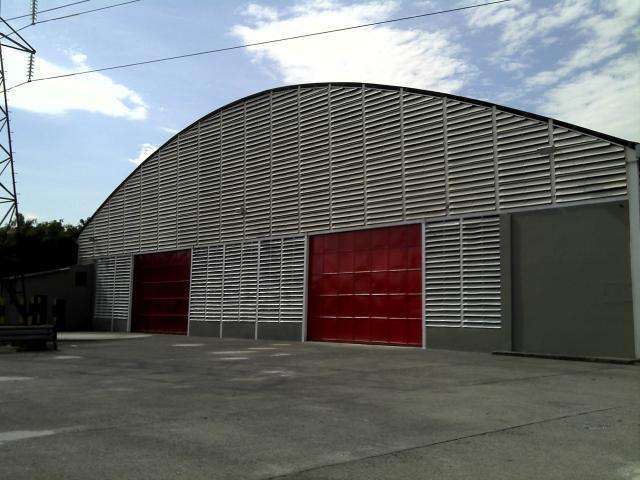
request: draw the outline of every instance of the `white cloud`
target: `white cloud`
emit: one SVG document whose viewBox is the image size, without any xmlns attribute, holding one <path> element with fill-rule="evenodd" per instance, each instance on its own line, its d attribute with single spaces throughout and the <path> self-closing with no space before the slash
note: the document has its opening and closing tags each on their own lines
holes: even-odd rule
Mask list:
<svg viewBox="0 0 640 480">
<path fill-rule="evenodd" d="M 635 141 L 640 140 L 640 68 L 640 56 L 628 55 L 608 63 L 597 71 L 587 72 L 550 90 L 545 94 L 542 109 L 548 115 L 599 131 Z"/>
<path fill-rule="evenodd" d="M 33 83 L 19 87 L 8 92 L 10 107 L 38 113 L 55 115 L 74 110 L 80 110 L 133 120 L 141 120 L 147 118 L 148 108 L 138 93 L 100 73 L 94 73 L 79 76 Z M 73 53 L 68 55 L 72 65 L 68 67 L 58 65 L 36 55 L 35 70 L 35 78 L 61 75 L 90 68 L 86 63 L 87 57 L 81 53 Z M 27 55 L 7 48 L 4 53 L 9 87 L 25 80 Z"/>
<path fill-rule="evenodd" d="M 139 165 L 154 152 L 158 149 L 158 146 L 148 143 L 142 143 L 140 147 L 137 157 L 128 159 L 132 164 Z"/>
<path fill-rule="evenodd" d="M 243 14 L 249 17 L 260 20 L 271 21 L 275 21 L 278 17 L 278 13 L 276 9 L 270 7 L 252 3 L 247 6 L 243 12 Z"/>
<path fill-rule="evenodd" d="M 39 217 L 39 215 L 35 213 L 29 212 L 28 212 L 24 214 L 24 219 L 27 220 L 37 220 Z"/>
<path fill-rule="evenodd" d="M 161 126 L 163 127 L 159 127 L 162 131 L 171 135 L 173 135 L 177 134 L 179 130 L 173 128 L 167 127 Z"/>
<path fill-rule="evenodd" d="M 253 61 L 261 64 L 286 83 L 296 83 L 330 81 L 348 81 L 393 84 L 453 92 L 460 89 L 473 71 L 460 57 L 461 49 L 450 38 L 447 32 L 440 30 L 426 30 L 385 26 L 378 26 L 281 43 L 248 48 Z M 271 20 L 266 21 L 264 15 L 247 13 L 253 21 L 246 25 L 235 25 L 231 32 L 247 43 L 373 22 L 389 18 L 400 8 L 397 2 L 372 1 L 364 3 L 346 5 L 336 1 L 318 0 L 297 4 L 287 10 L 276 11 Z"/>
</svg>

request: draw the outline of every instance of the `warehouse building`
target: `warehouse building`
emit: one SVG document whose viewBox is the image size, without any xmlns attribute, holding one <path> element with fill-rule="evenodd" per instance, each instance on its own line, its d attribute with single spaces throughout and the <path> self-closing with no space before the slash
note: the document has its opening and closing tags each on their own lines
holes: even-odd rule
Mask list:
<svg viewBox="0 0 640 480">
<path fill-rule="evenodd" d="M 96 281 L 94 329 L 249 338 L 358 342 L 460 349 L 497 350 L 631 358 L 640 356 L 640 246 L 637 144 L 537 115 L 476 100 L 423 90 L 367 84 L 333 83 L 290 86 L 262 92 L 234 102 L 203 117 L 173 137 L 136 168 L 97 210 L 79 237 L 80 263 L 95 263 Z"/>
</svg>

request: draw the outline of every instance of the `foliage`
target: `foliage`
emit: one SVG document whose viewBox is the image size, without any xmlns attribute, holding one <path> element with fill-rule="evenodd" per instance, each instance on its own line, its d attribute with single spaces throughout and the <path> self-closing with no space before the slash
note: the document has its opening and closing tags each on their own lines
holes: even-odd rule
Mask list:
<svg viewBox="0 0 640 480">
<path fill-rule="evenodd" d="M 34 219 L 25 220 L 21 215 L 21 227 L 17 229 L 15 220 L 11 225 L 0 228 L 0 276 L 4 276 L 19 272 L 28 273 L 59 268 L 75 264 L 77 259 L 77 245 L 76 240 L 86 220 L 81 220 L 77 225 L 65 224 L 63 219 L 39 222 Z"/>
</svg>

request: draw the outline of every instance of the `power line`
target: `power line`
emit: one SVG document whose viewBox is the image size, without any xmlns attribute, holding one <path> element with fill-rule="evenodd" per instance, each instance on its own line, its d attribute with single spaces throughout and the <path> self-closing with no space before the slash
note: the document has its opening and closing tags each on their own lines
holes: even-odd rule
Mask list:
<svg viewBox="0 0 640 480">
<path fill-rule="evenodd" d="M 87 10 L 66 15 L 47 19 L 34 22 L 17 29 L 16 31 L 20 31 L 35 25 L 68 18 L 79 16 L 85 14 L 110 9 L 116 7 L 138 2 L 142 0 L 130 0 L 123 2 L 89 10 Z M 40 10 L 38 13 L 42 13 Z"/>
<path fill-rule="evenodd" d="M 425 17 L 455 12 L 509 2 L 512 0 L 496 0 L 489 2 L 465 6 L 456 8 L 397 18 L 364 24 L 298 35 L 276 39 L 239 45 L 191 53 L 148 60 L 93 69 L 77 72 L 33 79 L 31 82 L 23 82 L 15 85 L 7 89 L 7 91 L 29 83 L 48 80 L 57 79 L 131 67 L 163 62 L 168 61 L 222 52 L 287 41 L 364 28 Z"/>
<path fill-rule="evenodd" d="M 39 10 L 38 13 L 43 13 L 60 9 L 91 1 L 92 0 L 81 0 L 75 2 L 62 5 L 43 10 Z M 8 21 L 10 21 L 22 18 L 31 17 L 31 13 L 30 13 L 22 15 L 6 19 Z"/>
</svg>

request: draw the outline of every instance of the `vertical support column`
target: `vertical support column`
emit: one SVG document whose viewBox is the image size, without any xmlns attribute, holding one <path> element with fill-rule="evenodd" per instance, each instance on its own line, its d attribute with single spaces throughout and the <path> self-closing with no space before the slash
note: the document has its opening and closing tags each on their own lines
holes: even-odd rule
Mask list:
<svg viewBox="0 0 640 480">
<path fill-rule="evenodd" d="M 501 309 L 502 349 L 510 352 L 513 348 L 512 323 L 512 282 L 511 259 L 512 255 L 511 250 L 511 214 L 501 214 L 500 219 L 500 288 Z"/>
<path fill-rule="evenodd" d="M 191 291 L 193 284 L 193 271 L 194 253 L 194 249 L 192 246 L 190 249 L 190 266 L 189 283 L 188 300 L 187 323 L 187 336 L 190 336 L 190 324 L 191 302 Z M 208 259 L 208 252 L 207 254 L 207 261 Z M 205 319 L 206 321 L 206 316 Z"/>
<path fill-rule="evenodd" d="M 127 323 L 126 331 L 131 333 L 131 326 L 132 314 L 133 302 L 134 270 L 134 261 L 135 257 L 132 252 L 130 255 L 130 264 L 129 287 L 129 295 Z"/>
<path fill-rule="evenodd" d="M 426 313 L 426 225 L 423 221 L 421 224 L 421 242 L 420 246 L 421 250 L 421 304 L 422 334 L 422 348 L 426 350 L 427 342 Z"/>
<path fill-rule="evenodd" d="M 308 283 L 309 261 L 310 256 L 309 253 L 309 238 L 308 234 L 305 234 L 304 241 L 304 259 L 303 288 L 303 302 L 302 304 L 303 312 L 301 334 L 301 341 L 305 343 L 307 335 L 308 312 Z"/>
<path fill-rule="evenodd" d="M 629 147 L 626 148 L 626 163 L 629 222 L 629 241 L 631 268 L 631 279 L 634 331 L 634 339 L 635 357 L 640 359 L 640 191 L 640 177 L 638 163 L 640 155 L 640 146 L 636 145 L 635 150 Z"/>
</svg>

